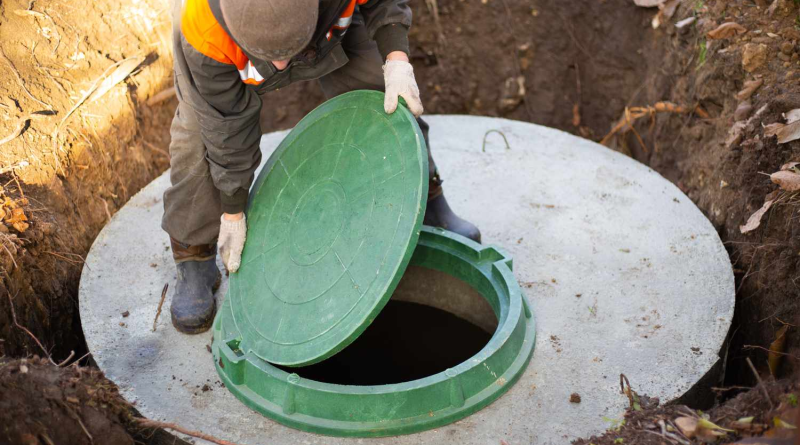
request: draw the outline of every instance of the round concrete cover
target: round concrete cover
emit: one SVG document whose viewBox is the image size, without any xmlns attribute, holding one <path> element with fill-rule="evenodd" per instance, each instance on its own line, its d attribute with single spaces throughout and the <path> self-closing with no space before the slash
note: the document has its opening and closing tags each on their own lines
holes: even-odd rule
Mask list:
<svg viewBox="0 0 800 445">
<path fill-rule="evenodd" d="M 94 242 L 81 276 L 79 310 L 87 344 L 97 364 L 143 415 L 238 443 L 252 445 L 407 445 L 428 444 L 461 445 L 512 444 L 559 445 L 606 430 L 630 403 L 619 390 L 619 374 L 624 372 L 638 393 L 659 397 L 663 403 L 685 395 L 719 363 L 719 353 L 732 320 L 735 290 L 730 259 L 713 225 L 679 189 L 646 166 L 588 140 L 532 124 L 492 118 L 468 116 L 427 116 L 434 156 L 445 176 L 445 192 L 454 210 L 481 227 L 484 243 L 502 246 L 514 259 L 514 273 L 534 309 L 537 329 L 535 358 L 518 382 L 493 404 L 454 424 L 418 434 L 372 440 L 324 437 L 286 427 L 250 409 L 222 386 L 208 350 L 213 332 L 192 336 L 182 335 L 171 326 L 168 312 L 176 277 L 168 239 L 160 227 L 163 194 L 170 182 L 168 172 L 140 191 L 112 218 Z M 288 132 L 265 134 L 261 146 L 266 159 L 282 141 Z M 164 283 L 170 284 L 162 313 L 153 327 Z M 224 277 L 216 296 L 220 307 L 229 283 Z M 569 403 L 572 392 L 581 395 L 582 403 Z"/>
<path fill-rule="evenodd" d="M 427 196 L 427 154 L 421 132 L 413 116 L 403 106 L 390 116 L 383 111 L 383 94 L 372 91 L 358 91 L 339 96 L 315 109 L 295 127 L 269 159 L 252 189 L 248 209 L 248 235 L 239 272 L 231 275 L 229 296 L 235 322 L 242 335 L 239 348 L 271 363 L 293 366 L 308 365 L 328 358 L 348 345 L 358 337 L 385 305 L 398 283 L 416 246 Z"/>
</svg>

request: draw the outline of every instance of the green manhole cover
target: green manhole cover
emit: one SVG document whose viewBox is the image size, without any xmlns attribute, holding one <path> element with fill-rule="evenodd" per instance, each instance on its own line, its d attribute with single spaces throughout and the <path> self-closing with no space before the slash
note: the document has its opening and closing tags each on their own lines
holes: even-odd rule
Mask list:
<svg viewBox="0 0 800 445">
<path fill-rule="evenodd" d="M 372 437 L 414 433 L 448 424 L 476 412 L 504 394 L 523 373 L 533 353 L 535 341 L 535 328 L 533 315 L 513 275 L 511 259 L 498 248 L 481 246 L 461 236 L 439 229 L 424 227 L 410 265 L 445 273 L 468 284 L 486 300 L 497 318 L 498 325 L 490 340 L 477 354 L 458 365 L 421 379 L 401 383 L 371 386 L 341 385 L 320 382 L 301 377 L 303 369 L 291 374 L 262 360 L 251 351 L 244 350 L 229 298 L 222 304 L 214 325 L 213 356 L 217 370 L 227 389 L 249 407 L 283 424 L 306 431 L 337 436 Z"/>
<path fill-rule="evenodd" d="M 214 322 L 213 354 L 217 370 L 228 389 L 246 405 L 281 423 L 309 431 L 340 436 L 382 436 L 415 432 L 452 422 L 482 408 L 503 394 L 521 375 L 532 355 L 535 335 L 532 314 L 511 271 L 511 259 L 497 248 L 485 247 L 441 229 L 421 228 L 427 195 L 428 171 L 426 147 L 416 120 L 403 106 L 390 116 L 383 112 L 383 93 L 359 91 L 342 95 L 323 104 L 303 119 L 273 153 L 254 185 L 248 208 L 248 237 L 239 272 L 230 276 L 229 292 Z M 323 361 L 350 345 L 377 317 L 393 293 L 410 262 L 419 267 L 448 274 L 470 286 L 489 304 L 499 324 L 488 343 L 467 361 L 414 381 L 372 386 L 351 386 L 313 381 L 279 368 L 307 366 Z M 419 320 L 407 320 L 410 327 Z"/>
<path fill-rule="evenodd" d="M 417 243 L 427 196 L 428 175 L 427 154 L 421 132 L 413 116 L 402 106 L 392 116 L 384 113 L 382 92 L 357 91 L 334 98 L 316 109 L 300 122 L 270 157 L 253 187 L 248 208 L 248 236 L 239 272 L 230 276 L 230 290 L 227 298 L 240 339 L 240 348 L 270 363 L 293 366 L 308 365 L 332 356 L 356 339 L 384 307 L 402 275 Z"/>
</svg>

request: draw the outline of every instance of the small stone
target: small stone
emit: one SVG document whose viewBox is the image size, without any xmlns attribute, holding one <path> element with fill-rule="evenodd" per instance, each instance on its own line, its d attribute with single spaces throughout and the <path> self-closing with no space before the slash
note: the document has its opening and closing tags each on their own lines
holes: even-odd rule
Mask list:
<svg viewBox="0 0 800 445">
<path fill-rule="evenodd" d="M 130 314 L 130 312 L 126 310 L 127 311 L 122 312 L 121 314 L 123 318 L 127 318 Z"/>
<path fill-rule="evenodd" d="M 23 364 L 24 365 L 20 365 L 19 369 L 20 373 L 24 374 L 28 373 L 29 370 L 27 366 Z"/>
<path fill-rule="evenodd" d="M 753 72 L 764 65 L 767 62 L 768 48 L 766 44 L 747 43 L 744 48 L 742 58 L 742 65 L 746 72 Z"/>
<path fill-rule="evenodd" d="M 778 58 L 783 61 L 789 61 L 791 60 L 791 56 L 782 52 L 780 53 L 778 53 Z"/>
<path fill-rule="evenodd" d="M 790 55 L 792 54 L 794 50 L 794 46 L 791 42 L 787 41 L 785 41 L 780 45 L 781 52 L 785 54 Z"/>
<path fill-rule="evenodd" d="M 783 65 L 786 69 L 787 68 L 791 67 L 791 62 L 787 61 L 786 62 L 785 61 Z"/>
<path fill-rule="evenodd" d="M 740 103 L 737 107 L 734 114 L 735 121 L 743 121 L 747 119 L 750 115 L 753 107 L 751 101 L 747 100 Z"/>
<path fill-rule="evenodd" d="M 577 393 L 572 393 L 569 400 L 570 400 L 571 403 L 577 403 L 575 404 L 581 403 L 581 396 Z"/>
</svg>

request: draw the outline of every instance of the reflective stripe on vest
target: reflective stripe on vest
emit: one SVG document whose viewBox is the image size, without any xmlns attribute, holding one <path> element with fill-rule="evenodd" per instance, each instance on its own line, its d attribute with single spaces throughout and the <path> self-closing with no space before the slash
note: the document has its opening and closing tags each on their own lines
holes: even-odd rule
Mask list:
<svg viewBox="0 0 800 445">
<path fill-rule="evenodd" d="M 331 29 L 326 35 L 326 37 L 329 41 L 332 38 L 334 30 L 339 31 L 339 36 L 343 35 L 352 23 L 352 19 L 356 5 L 361 5 L 366 3 L 370 0 L 351 0 L 350 2 Z"/>
<path fill-rule="evenodd" d="M 244 68 L 238 70 L 241 78 L 245 84 L 257 85 L 264 81 L 264 79 L 252 64 L 249 60 L 248 61 Z"/>
<path fill-rule="evenodd" d="M 252 85 L 257 85 L 264 81 L 263 77 L 258 73 L 248 58 L 217 21 L 212 12 L 207 0 L 184 0 L 181 22 L 181 31 L 187 42 L 196 50 L 205 56 L 224 64 L 235 66 L 243 82 Z"/>
</svg>

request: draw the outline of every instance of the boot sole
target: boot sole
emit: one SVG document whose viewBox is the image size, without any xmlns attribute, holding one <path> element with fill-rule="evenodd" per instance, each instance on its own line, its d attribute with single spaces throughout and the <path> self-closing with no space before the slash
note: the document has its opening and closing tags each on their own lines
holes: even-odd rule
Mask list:
<svg viewBox="0 0 800 445">
<path fill-rule="evenodd" d="M 198 334 L 205 332 L 209 330 L 213 324 L 214 317 L 212 316 L 208 321 L 196 326 L 184 326 L 179 324 L 173 315 L 171 315 L 171 319 L 172 323 L 176 330 L 182 333 L 191 335 Z M 216 315 L 216 309 L 214 313 Z"/>
</svg>

